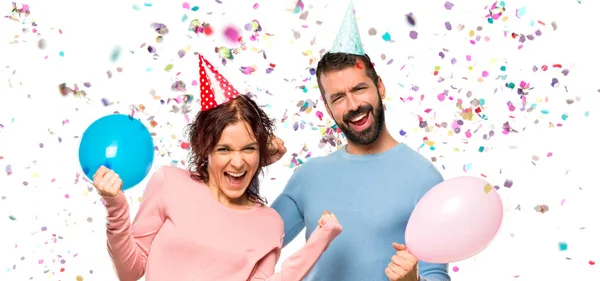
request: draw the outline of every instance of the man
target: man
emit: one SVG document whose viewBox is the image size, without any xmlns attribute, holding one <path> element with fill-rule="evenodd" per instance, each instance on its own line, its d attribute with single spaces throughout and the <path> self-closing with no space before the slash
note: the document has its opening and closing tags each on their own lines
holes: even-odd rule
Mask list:
<svg viewBox="0 0 600 281">
<path fill-rule="evenodd" d="M 325 107 L 347 138 L 347 145 L 330 155 L 313 159 L 296 170 L 282 193 L 271 206 L 282 216 L 285 226 L 284 246 L 294 239 L 303 228 L 307 227 L 306 238 L 315 230 L 324 209 L 334 212 L 344 228 L 344 232 L 331 244 L 305 279 L 309 281 L 418 281 L 450 281 L 447 264 L 431 264 L 418 261 L 403 244 L 407 222 L 416 204 L 425 193 L 443 180 L 437 169 L 426 159 L 404 144 L 398 143 L 386 129 L 383 101 L 387 92 L 382 80 L 377 74 L 369 58 L 364 52 L 359 39 L 351 3 L 333 49 L 324 55 L 318 64 L 316 75 Z"/>
</svg>

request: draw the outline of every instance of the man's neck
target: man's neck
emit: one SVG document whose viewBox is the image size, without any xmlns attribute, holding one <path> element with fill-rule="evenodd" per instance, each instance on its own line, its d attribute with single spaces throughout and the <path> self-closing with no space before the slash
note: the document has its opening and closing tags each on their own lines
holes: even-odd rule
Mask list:
<svg viewBox="0 0 600 281">
<path fill-rule="evenodd" d="M 367 145 L 362 145 L 354 143 L 348 141 L 346 148 L 347 153 L 359 155 L 374 154 L 382 153 L 392 148 L 398 144 L 398 143 L 389 133 L 386 127 L 384 127 L 382 133 L 376 141 L 371 144 Z"/>
</svg>

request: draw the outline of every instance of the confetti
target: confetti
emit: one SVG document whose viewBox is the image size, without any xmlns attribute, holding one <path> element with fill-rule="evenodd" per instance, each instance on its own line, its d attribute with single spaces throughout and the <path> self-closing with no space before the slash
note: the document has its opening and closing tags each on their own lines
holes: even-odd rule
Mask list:
<svg viewBox="0 0 600 281">
<path fill-rule="evenodd" d="M 224 28 L 223 34 L 227 41 L 231 43 L 237 43 L 239 38 L 240 38 L 240 31 L 235 27 L 231 26 Z"/>
<path fill-rule="evenodd" d="M 568 248 L 568 246 L 566 242 L 559 242 L 559 250 L 562 251 L 566 251 Z"/>
<path fill-rule="evenodd" d="M 157 23 L 155 22 L 150 25 L 159 35 L 166 35 L 170 32 L 169 31 L 166 25 L 165 25 L 161 23 Z"/>
<path fill-rule="evenodd" d="M 391 36 L 387 31 L 386 33 L 382 35 L 382 39 L 387 42 L 390 42 L 391 40 Z"/>
<path fill-rule="evenodd" d="M 536 205 L 534 208 L 536 212 L 539 212 L 543 214 L 544 213 L 549 211 L 549 207 L 546 205 Z"/>
<path fill-rule="evenodd" d="M 111 55 L 110 60 L 113 62 L 119 61 L 118 60 L 121 54 L 121 48 L 119 47 L 115 47 L 112 52 Z"/>
<path fill-rule="evenodd" d="M 410 31 L 409 36 L 411 39 L 417 39 L 418 35 L 418 33 L 417 32 L 413 30 L 414 31 Z"/>
<path fill-rule="evenodd" d="M 452 9 L 454 5 L 453 3 L 447 1 L 444 5 L 445 9 L 449 10 L 453 10 Z"/>
<path fill-rule="evenodd" d="M 410 14 L 406 14 L 405 17 L 407 21 L 407 23 L 411 26 L 415 26 L 416 24 L 415 18 L 414 17 L 412 13 L 408 13 Z"/>
</svg>

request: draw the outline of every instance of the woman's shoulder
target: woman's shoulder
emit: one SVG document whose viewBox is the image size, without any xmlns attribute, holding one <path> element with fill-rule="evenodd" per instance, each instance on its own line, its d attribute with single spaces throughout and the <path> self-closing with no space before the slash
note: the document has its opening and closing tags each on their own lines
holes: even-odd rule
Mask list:
<svg viewBox="0 0 600 281">
<path fill-rule="evenodd" d="M 272 208 L 268 206 L 263 204 L 263 205 L 257 208 L 261 208 L 258 210 L 261 215 L 261 221 L 272 230 L 276 230 L 279 232 L 283 233 L 284 231 L 284 224 L 283 220 L 279 214 Z"/>
<path fill-rule="evenodd" d="M 177 167 L 165 165 L 163 165 L 159 167 L 158 170 L 161 171 L 166 174 L 185 175 L 190 175 L 190 171 Z"/>
<path fill-rule="evenodd" d="M 188 170 L 172 166 L 163 165 L 165 166 L 160 166 L 156 172 L 163 174 L 167 182 L 171 185 L 174 183 L 181 184 L 199 184 L 200 182 L 195 181 L 192 177 L 192 173 Z"/>
</svg>

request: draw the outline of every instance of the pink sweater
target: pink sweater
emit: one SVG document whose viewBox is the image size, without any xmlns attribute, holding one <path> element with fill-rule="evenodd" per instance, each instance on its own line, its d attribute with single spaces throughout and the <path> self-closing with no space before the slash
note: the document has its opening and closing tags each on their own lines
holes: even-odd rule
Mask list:
<svg viewBox="0 0 600 281">
<path fill-rule="evenodd" d="M 135 281 L 145 275 L 146 281 L 247 281 L 269 280 L 274 281 L 299 281 L 307 274 L 331 242 L 341 231 L 341 225 L 331 221 L 325 221 L 325 225 L 313 233 L 303 248 L 285 260 L 282 265 L 281 272 L 273 273 L 281 251 L 284 231 L 282 218 L 270 207 L 258 204 L 251 210 L 235 210 L 218 203 L 205 185 L 191 179 L 188 171 L 171 167 L 162 167 L 152 175 L 144 194 L 138 213 L 131 225 L 127 199 L 122 193 L 116 197 L 104 197 L 108 214 L 107 236 L 108 240 L 108 250 L 113 260 L 115 269 L 121 281 Z"/>
</svg>

